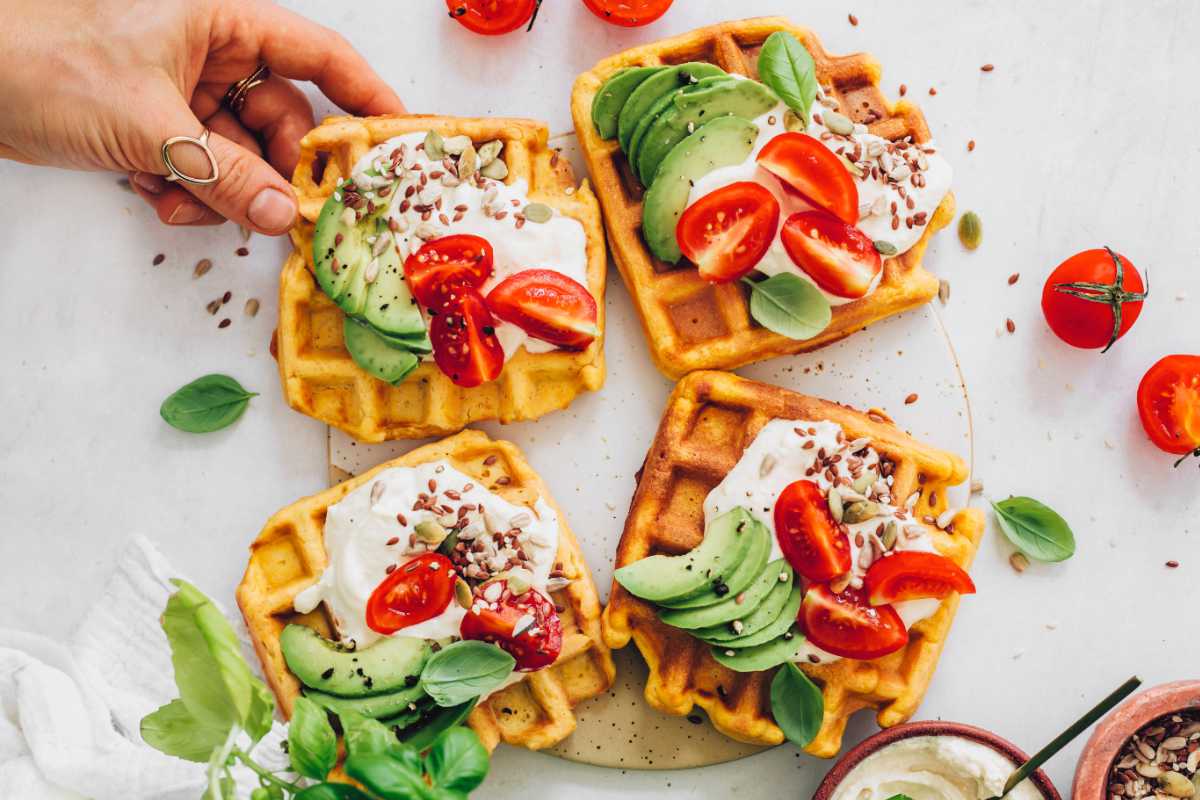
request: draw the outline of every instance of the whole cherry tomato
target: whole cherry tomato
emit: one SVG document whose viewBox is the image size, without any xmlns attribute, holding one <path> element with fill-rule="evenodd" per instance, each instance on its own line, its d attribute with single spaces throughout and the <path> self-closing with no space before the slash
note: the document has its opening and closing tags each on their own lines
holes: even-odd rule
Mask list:
<svg viewBox="0 0 1200 800">
<path fill-rule="evenodd" d="M 370 596 L 366 610 L 366 620 L 369 627 L 376 632 L 387 635 L 437 616 L 447 608 L 453 597 L 457 575 L 451 560 L 437 553 L 429 553 L 417 557 L 398 567 L 388 574 Z"/>
<path fill-rule="evenodd" d="M 460 633 L 463 639 L 485 641 L 495 644 L 513 656 L 518 671 L 534 671 L 550 665 L 557 659 L 562 647 L 562 624 L 552 601 L 535 588 L 517 596 L 508 590 L 507 581 L 501 581 L 503 588 L 498 600 L 489 602 L 477 593 L 476 598 L 461 624 Z"/>
<path fill-rule="evenodd" d="M 648 24 L 660 18 L 672 5 L 673 0 L 584 0 L 584 3 L 592 13 L 610 23 L 625 27 L 636 27 Z"/>
<path fill-rule="evenodd" d="M 1042 308 L 1049 327 L 1063 341 L 1077 348 L 1107 350 L 1133 326 L 1148 294 L 1141 275 L 1128 259 L 1106 247 L 1081 252 L 1064 261 L 1048 277 L 1043 290 Z"/>
<path fill-rule="evenodd" d="M 473 32 L 485 35 L 499 35 L 508 33 L 527 24 L 531 28 L 542 0 L 446 0 L 446 6 L 452 18 Z"/>
<path fill-rule="evenodd" d="M 1200 456 L 1200 355 L 1169 355 L 1160 360 L 1147 371 L 1138 388 L 1137 401 L 1140 419 L 1148 436 L 1157 447 L 1166 452 L 1183 456 L 1176 463 L 1176 467 L 1189 456 Z"/>
</svg>

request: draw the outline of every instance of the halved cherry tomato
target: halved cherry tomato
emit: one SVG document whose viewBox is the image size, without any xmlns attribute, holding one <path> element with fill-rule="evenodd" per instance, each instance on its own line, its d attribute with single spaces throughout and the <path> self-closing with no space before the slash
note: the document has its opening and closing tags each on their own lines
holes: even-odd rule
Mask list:
<svg viewBox="0 0 1200 800">
<path fill-rule="evenodd" d="M 1200 356 L 1176 354 L 1164 357 L 1149 369 L 1139 384 L 1137 395 L 1138 410 L 1144 428 L 1151 441 L 1163 451 L 1184 456 L 1176 463 L 1176 467 L 1189 455 L 1200 457 Z"/>
<path fill-rule="evenodd" d="M 858 298 L 865 295 L 882 269 L 882 261 L 871 240 L 856 228 L 822 212 L 800 212 L 788 217 L 781 231 L 781 240 L 792 261 L 814 280 L 819 287 L 839 297 Z"/>
<path fill-rule="evenodd" d="M 597 304 L 587 288 L 567 276 L 553 270 L 533 269 L 514 273 L 492 289 L 487 298 L 488 308 L 499 318 L 516 325 L 535 338 L 566 348 L 585 349 L 597 336 Z"/>
<path fill-rule="evenodd" d="M 541 0 L 446 0 L 446 5 L 451 17 L 473 32 L 488 35 L 498 35 L 508 33 L 527 24 L 532 27 L 532 20 L 541 4 Z"/>
<path fill-rule="evenodd" d="M 780 213 L 779 203 L 771 192 L 758 183 L 746 181 L 730 184 L 702 197 L 685 211 L 678 222 L 676 236 L 681 252 L 698 266 L 700 276 L 709 282 L 720 283 L 736 280 L 751 271 L 769 249 L 778 228 Z"/>
<path fill-rule="evenodd" d="M 1147 294 L 1141 275 L 1128 259 L 1107 248 L 1082 251 L 1060 264 L 1048 277 L 1043 289 L 1042 306 L 1047 323 L 1055 334 L 1066 343 L 1081 349 L 1108 349 L 1132 327 L 1138 317 Z"/>
<path fill-rule="evenodd" d="M 585 5 L 596 15 L 608 22 L 625 27 L 635 27 L 645 25 L 658 19 L 671 7 L 673 0 L 584 0 Z"/>
<path fill-rule="evenodd" d="M 422 306 L 435 310 L 454 302 L 464 288 L 479 288 L 493 272 L 493 252 L 490 243 L 482 237 L 465 234 L 456 234 L 428 241 L 406 258 L 404 271 L 413 295 Z"/>
<path fill-rule="evenodd" d="M 550 665 L 557 659 L 562 647 L 562 626 L 553 603 L 537 589 L 531 589 L 520 595 L 514 595 L 507 589 L 507 582 L 501 581 L 504 585 L 500 598 L 495 602 L 488 602 L 477 593 L 475 601 L 462 622 L 460 632 L 463 639 L 486 641 L 497 645 L 516 659 L 516 669 L 520 671 L 534 671 Z"/>
<path fill-rule="evenodd" d="M 878 606 L 909 600 L 924 599 L 943 599 L 952 593 L 974 594 L 976 590 L 973 581 L 965 571 L 951 560 L 939 554 L 919 551 L 898 551 L 887 557 L 876 560 L 867 571 L 864 581 L 864 588 L 871 605 Z"/>
<path fill-rule="evenodd" d="M 774 512 L 776 535 L 782 551 L 789 564 L 801 575 L 810 581 L 825 582 L 849 572 L 851 568 L 851 552 L 847 535 L 834 520 L 829 510 L 826 496 L 814 482 L 806 480 L 798 480 L 787 486 L 776 501 Z"/>
<path fill-rule="evenodd" d="M 469 388 L 496 379 L 504 367 L 504 350 L 495 334 L 495 321 L 479 291 L 464 288 L 456 301 L 431 314 L 430 335 L 435 363 L 457 385 Z"/>
<path fill-rule="evenodd" d="M 760 152 L 757 158 L 758 164 L 773 174 L 799 193 L 814 206 L 824 209 L 850 226 L 858 221 L 858 190 L 853 178 L 841 160 L 818 140 L 804 133 L 788 132 L 774 137 Z"/>
<path fill-rule="evenodd" d="M 904 647 L 908 640 L 908 633 L 901 618 L 891 605 L 871 607 L 860 590 L 848 589 L 839 594 L 834 594 L 827 584 L 812 584 L 807 589 L 799 615 L 801 625 L 808 639 L 819 648 L 837 656 L 861 660 L 870 660 L 890 654 Z"/>
<path fill-rule="evenodd" d="M 372 593 L 366 606 L 366 620 L 369 627 L 380 634 L 387 635 L 435 617 L 447 608 L 453 597 L 457 574 L 451 561 L 438 553 L 428 553 L 419 556 L 393 570 Z"/>
</svg>

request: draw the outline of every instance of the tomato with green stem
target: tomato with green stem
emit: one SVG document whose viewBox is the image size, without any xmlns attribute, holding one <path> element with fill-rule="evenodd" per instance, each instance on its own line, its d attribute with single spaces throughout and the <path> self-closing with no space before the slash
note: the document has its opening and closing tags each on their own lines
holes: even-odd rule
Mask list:
<svg viewBox="0 0 1200 800">
<path fill-rule="evenodd" d="M 1167 356 L 1157 362 L 1147 371 L 1138 387 L 1137 402 L 1140 420 L 1148 436 L 1157 447 L 1165 452 L 1182 456 L 1175 463 L 1176 468 L 1190 456 L 1200 457 L 1200 356 L 1177 354 Z"/>
<path fill-rule="evenodd" d="M 1042 309 L 1049 327 L 1064 342 L 1081 349 L 1100 349 L 1106 353 L 1136 322 L 1148 293 L 1148 286 L 1137 269 L 1128 259 L 1105 247 L 1081 252 L 1061 263 L 1048 277 L 1043 290 Z"/>
<path fill-rule="evenodd" d="M 451 18 L 473 32 L 485 35 L 500 35 L 508 33 L 528 24 L 526 29 L 531 30 L 542 0 L 446 0 L 446 5 Z"/>
</svg>

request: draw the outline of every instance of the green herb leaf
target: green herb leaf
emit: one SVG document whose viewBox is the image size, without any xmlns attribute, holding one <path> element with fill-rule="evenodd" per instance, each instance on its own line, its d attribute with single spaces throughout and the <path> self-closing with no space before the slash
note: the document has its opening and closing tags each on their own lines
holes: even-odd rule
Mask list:
<svg viewBox="0 0 1200 800">
<path fill-rule="evenodd" d="M 328 722 L 326 712 L 306 697 L 300 696 L 295 699 L 288 734 L 288 753 L 293 769 L 302 776 L 322 781 L 334 767 L 337 759 L 337 741 L 335 732 Z"/>
<path fill-rule="evenodd" d="M 371 798 L 356 787 L 342 783 L 321 783 L 305 789 L 294 796 L 294 800 L 371 800 Z"/>
<path fill-rule="evenodd" d="M 385 755 L 400 747 L 399 742 L 389 729 L 377 720 L 366 718 L 356 714 L 346 713 L 338 716 L 342 728 L 348 757 L 375 755 Z"/>
<path fill-rule="evenodd" d="M 463 727 L 453 727 L 442 734 L 434 743 L 426 759 L 428 771 L 435 787 L 468 793 L 480 785 L 488 773 L 489 757 L 486 749 L 472 729 Z"/>
<path fill-rule="evenodd" d="M 998 503 L 992 502 L 1001 529 L 1010 542 L 1029 557 L 1042 562 L 1062 562 L 1074 554 L 1076 546 L 1074 536 L 1067 522 L 1056 512 L 1037 500 L 1027 497 L 1011 497 Z"/>
<path fill-rule="evenodd" d="M 767 38 L 760 52 L 758 66 L 760 79 L 780 96 L 786 104 L 802 118 L 806 127 L 809 123 L 810 109 L 818 91 L 813 58 L 795 36 L 783 31 L 776 31 Z"/>
<path fill-rule="evenodd" d="M 791 273 L 780 273 L 761 281 L 753 281 L 746 277 L 741 280 L 751 288 L 750 309 L 752 317 L 765 328 L 789 338 L 800 340 L 812 338 L 827 328 L 832 318 L 832 309 L 830 303 L 815 285 Z"/>
<path fill-rule="evenodd" d="M 213 751 L 223 744 L 230 731 L 218 727 L 208 726 L 196 720 L 181 700 L 176 699 L 143 718 L 140 727 L 141 736 L 146 743 L 163 753 L 177 758 L 200 763 L 207 763 Z"/>
<path fill-rule="evenodd" d="M 407 729 L 401 733 L 404 743 L 419 751 L 423 751 L 430 747 L 444 731 L 464 722 L 476 705 L 478 698 L 473 698 L 467 702 L 457 706 L 439 709 L 414 729 Z"/>
<path fill-rule="evenodd" d="M 497 646 L 480 641 L 469 640 L 453 643 L 431 656 L 424 666 L 421 677 L 421 686 L 439 706 L 447 707 L 457 706 L 495 690 L 508 678 L 515 666 L 515 659 Z"/>
<path fill-rule="evenodd" d="M 369 791 L 387 800 L 423 800 L 436 797 L 433 792 L 426 784 L 422 772 L 414 769 L 397 759 L 382 755 L 369 755 L 347 758 L 344 767 L 347 775 L 363 784 Z"/>
<path fill-rule="evenodd" d="M 256 743 L 271 730 L 274 718 L 275 700 L 273 693 L 264 684 L 257 680 L 251 680 L 251 700 L 250 707 L 242 726 L 251 738 L 252 742 Z"/>
<path fill-rule="evenodd" d="M 771 709 L 775 720 L 788 740 L 801 747 L 807 746 L 816 736 L 821 729 L 824 712 L 824 703 L 821 691 L 794 663 L 788 662 L 776 673 L 770 688 Z"/>
<path fill-rule="evenodd" d="M 913 800 L 910 796 L 903 794 L 897 794 L 892 796 L 887 800 Z"/>
<path fill-rule="evenodd" d="M 160 407 L 160 415 L 171 426 L 183 431 L 193 433 L 207 433 L 225 428 L 237 420 L 244 412 L 251 398 L 258 393 L 245 390 L 233 377 L 210 373 L 180 388 L 166 399 Z"/>
</svg>

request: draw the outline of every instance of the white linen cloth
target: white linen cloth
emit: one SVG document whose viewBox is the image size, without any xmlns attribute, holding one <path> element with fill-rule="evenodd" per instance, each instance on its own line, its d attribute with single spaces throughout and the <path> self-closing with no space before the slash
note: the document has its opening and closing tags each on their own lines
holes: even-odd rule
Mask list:
<svg viewBox="0 0 1200 800">
<path fill-rule="evenodd" d="M 205 766 L 169 757 L 145 745 L 139 734 L 141 718 L 179 695 L 174 683 L 168 643 L 158 621 L 173 588 L 168 579 L 181 576 L 145 538 L 135 538 L 119 558 L 116 570 L 85 620 L 65 645 L 38 635 L 0 628 L 0 799 L 17 800 L 196 800 L 205 785 Z M 255 759 L 273 769 L 287 764 L 278 742 L 287 735 L 279 721 L 254 751 Z M 233 770 L 243 797 L 258 783 L 252 773 L 241 767 Z M 257 661 L 250 652 L 240 617 L 231 618 L 249 662 L 257 673 Z"/>
</svg>

